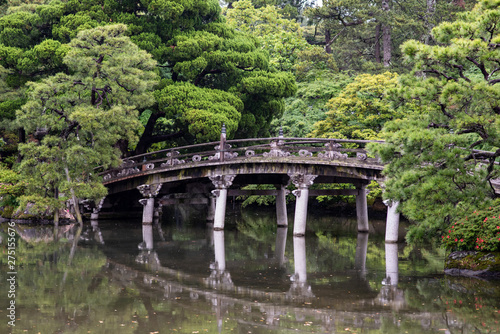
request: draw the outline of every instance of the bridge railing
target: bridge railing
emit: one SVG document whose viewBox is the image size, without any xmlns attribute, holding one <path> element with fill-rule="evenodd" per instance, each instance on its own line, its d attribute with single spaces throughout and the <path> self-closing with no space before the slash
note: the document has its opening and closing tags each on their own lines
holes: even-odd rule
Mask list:
<svg viewBox="0 0 500 334">
<path fill-rule="evenodd" d="M 377 162 L 377 159 L 369 158 L 365 149 L 366 143 L 380 141 L 337 139 L 311 138 L 289 138 L 281 137 L 225 140 L 225 134 L 223 134 L 220 141 L 185 146 L 166 149 L 125 158 L 121 167 L 106 171 L 101 173 L 106 181 L 150 170 L 176 168 L 196 164 L 219 163 L 235 160 L 256 159 L 279 159 L 283 158 L 294 159 L 306 159 L 339 160 L 354 159 L 362 161 Z"/>
</svg>

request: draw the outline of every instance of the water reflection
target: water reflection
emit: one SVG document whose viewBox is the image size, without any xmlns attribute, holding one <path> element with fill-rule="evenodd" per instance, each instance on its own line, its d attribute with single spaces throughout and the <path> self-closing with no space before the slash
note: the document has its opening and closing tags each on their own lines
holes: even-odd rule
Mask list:
<svg viewBox="0 0 500 334">
<path fill-rule="evenodd" d="M 480 329 L 492 333 L 498 332 L 500 284 L 440 276 L 433 266 L 433 255 L 427 250 L 409 248 L 402 245 L 384 245 L 383 240 L 369 234 L 349 234 L 342 236 L 332 232 L 331 224 L 313 223 L 307 226 L 318 226 L 305 237 L 287 237 L 288 228 L 277 228 L 272 219 L 252 219 L 249 215 L 246 220 L 252 227 L 240 225 L 237 230 L 215 231 L 209 228 L 184 222 L 181 227 L 167 219 L 148 225 L 120 222 L 91 222 L 81 235 L 90 237 L 76 247 L 72 264 L 68 266 L 72 242 L 51 244 L 31 241 L 44 238 L 19 240 L 19 256 L 24 262 L 18 285 L 20 310 L 19 331 L 48 333 L 59 332 L 204 333 L 286 333 L 299 331 L 305 333 L 343 333 L 347 332 L 388 333 L 456 332 L 471 333 Z M 34 232 L 22 231 L 23 235 L 42 235 Z"/>
</svg>

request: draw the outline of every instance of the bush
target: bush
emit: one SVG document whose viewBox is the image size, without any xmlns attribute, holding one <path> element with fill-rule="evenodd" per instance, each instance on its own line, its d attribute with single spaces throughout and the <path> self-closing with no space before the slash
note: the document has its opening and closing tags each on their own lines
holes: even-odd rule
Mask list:
<svg viewBox="0 0 500 334">
<path fill-rule="evenodd" d="M 485 210 L 475 211 L 470 215 L 465 217 L 450 225 L 449 229 L 442 237 L 443 244 L 448 250 L 457 251 L 473 250 L 486 251 L 500 251 L 500 207 L 498 206 Z"/>
</svg>

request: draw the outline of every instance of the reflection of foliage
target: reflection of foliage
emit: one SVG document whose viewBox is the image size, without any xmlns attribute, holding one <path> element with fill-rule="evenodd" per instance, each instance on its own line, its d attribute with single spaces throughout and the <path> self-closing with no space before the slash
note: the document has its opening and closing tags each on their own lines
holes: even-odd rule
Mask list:
<svg viewBox="0 0 500 334">
<path fill-rule="evenodd" d="M 47 243 L 43 242 L 29 243 L 18 237 L 16 244 L 17 287 L 16 292 L 16 305 L 22 305 L 24 312 L 20 313 L 17 325 L 23 329 L 27 329 L 42 333 L 53 333 L 61 330 L 75 332 L 87 332 L 78 330 L 81 319 L 98 315 L 100 310 L 110 307 L 120 292 L 119 288 L 110 284 L 106 278 L 99 275 L 106 262 L 104 255 L 96 249 L 78 249 L 73 257 L 71 266 L 67 265 L 69 259 L 71 245 L 67 243 Z M 3 242 L 2 247 L 4 253 L 7 245 Z"/>
<path fill-rule="evenodd" d="M 244 200 L 241 204 L 243 208 L 249 205 L 255 204 L 259 205 L 268 205 L 275 204 L 276 200 L 275 196 L 267 195 L 262 196 L 260 195 L 253 195 L 249 196 L 238 196 L 236 200 Z M 276 188 L 272 185 L 266 184 L 252 184 L 254 185 L 249 185 L 242 188 L 244 190 L 273 190 Z"/>
<path fill-rule="evenodd" d="M 263 242 L 270 243 L 274 242 L 275 238 L 276 230 L 276 222 L 273 216 L 269 214 L 258 216 L 254 213 L 257 213 L 246 210 L 242 212 L 241 219 L 237 223 L 237 227 L 239 232 L 257 241 Z"/>
<path fill-rule="evenodd" d="M 419 280 L 416 284 L 412 283 L 405 291 L 405 295 L 406 301 L 409 306 L 418 310 L 423 310 L 442 314 L 451 320 L 457 318 L 461 320 L 455 324 L 450 321 L 450 329 L 462 330 L 462 332 L 473 332 L 480 328 L 482 333 L 499 333 L 499 329 L 498 324 L 500 320 L 500 314 L 498 313 L 500 292 L 498 285 L 494 282 L 490 282 L 468 278 L 447 278 L 439 280 Z"/>
<path fill-rule="evenodd" d="M 276 201 L 276 196 L 272 195 L 253 195 L 247 196 L 243 195 L 237 197 L 237 200 L 243 200 L 242 204 L 241 204 L 243 208 L 255 204 L 260 206 L 262 205 L 266 206 L 271 205 L 275 205 Z M 241 188 L 244 190 L 274 190 L 277 188 L 273 185 L 267 184 L 252 184 Z M 292 185 L 289 185 L 287 188 L 290 192 L 286 197 L 286 202 L 288 203 L 295 200 L 295 196 L 291 193 L 291 190 L 296 188 Z"/>
</svg>

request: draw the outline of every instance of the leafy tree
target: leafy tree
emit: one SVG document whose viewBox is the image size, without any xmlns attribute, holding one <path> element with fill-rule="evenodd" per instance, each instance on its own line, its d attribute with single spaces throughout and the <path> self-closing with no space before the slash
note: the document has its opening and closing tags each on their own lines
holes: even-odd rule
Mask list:
<svg viewBox="0 0 500 334">
<path fill-rule="evenodd" d="M 10 71 L 7 80 L 11 88 L 23 89 L 27 80 L 36 81 L 58 73 L 71 74 L 67 64 L 63 60 L 68 50 L 68 42 L 80 32 L 99 26 L 120 23 L 126 24 L 128 28 L 126 34 L 139 47 L 153 55 L 160 65 L 160 76 L 176 83 L 187 82 L 199 88 L 221 90 L 234 95 L 234 100 L 243 100 L 243 109 L 238 105 L 233 105 L 242 114 L 234 119 L 240 121 L 238 135 L 243 136 L 258 134 L 264 136 L 268 134 L 268 121 L 284 112 L 282 98 L 292 95 L 295 90 L 293 76 L 282 73 L 269 73 L 268 56 L 259 50 L 254 39 L 227 26 L 220 15 L 221 9 L 216 0 L 149 1 L 88 1 L 56 1 L 47 3 L 13 3 L 0 19 L 0 64 Z M 141 119 L 145 125 L 136 154 L 142 152 L 155 143 L 180 137 L 193 141 L 197 133 L 189 133 L 188 119 L 202 125 L 205 114 L 196 119 L 196 113 L 191 112 L 190 117 L 175 114 L 174 121 L 165 117 L 165 111 L 152 106 L 148 109 L 139 109 Z M 260 84 L 266 84 L 265 94 L 250 88 L 250 83 L 260 76 Z M 208 122 L 202 130 L 206 133 L 212 133 L 213 122 Z M 190 108 L 179 108 L 184 111 Z"/>
<path fill-rule="evenodd" d="M 343 70 L 348 69 L 370 73 L 386 71 L 388 67 L 402 71 L 407 71 L 402 62 L 403 56 L 400 51 L 399 46 L 408 39 L 412 39 L 424 41 L 428 44 L 436 43 L 428 37 L 431 28 L 444 21 L 453 21 L 456 13 L 472 6 L 475 0 L 460 1 L 461 6 L 454 1 L 434 1 L 430 0 L 426 2 L 410 0 L 402 2 L 386 0 L 378 2 L 371 1 L 337 0 L 324 0 L 322 6 L 307 9 L 305 14 L 315 26 L 313 36 L 307 36 L 311 42 L 325 44 L 325 50 L 334 55 L 336 60 Z M 318 36 L 324 41 L 316 41 Z"/>
<path fill-rule="evenodd" d="M 296 21 L 285 18 L 283 14 L 273 5 L 269 5 L 256 9 L 250 0 L 241 0 L 233 3 L 233 8 L 225 10 L 225 15 L 229 24 L 235 28 L 243 32 L 249 33 L 257 38 L 260 43 L 262 49 L 266 51 L 270 54 L 270 67 L 273 69 L 288 71 L 292 69 L 299 51 L 307 49 L 308 45 L 302 34 L 301 26 Z"/>
<path fill-rule="evenodd" d="M 282 126 L 285 137 L 305 137 L 311 133 L 314 129 L 314 124 L 325 119 L 328 110 L 325 106 L 328 101 L 338 95 L 353 80 L 350 76 L 343 74 L 335 74 L 322 71 L 311 71 L 310 75 L 314 75 L 315 80 L 300 82 L 297 84 L 298 88 L 296 95 L 285 100 L 285 111 L 282 117 L 272 122 L 272 128 L 276 129 Z"/>
<path fill-rule="evenodd" d="M 496 196 L 492 181 L 499 177 L 498 160 L 500 153 L 500 117 L 498 43 L 500 39 L 498 24 L 500 15 L 500 1 L 480 1 L 472 11 L 461 14 L 456 22 L 445 22 L 433 29 L 433 37 L 440 45 L 431 46 L 415 41 L 407 41 L 402 48 L 409 62 L 414 65 L 413 75 L 403 77 L 400 88 L 395 93 L 395 106 L 405 111 L 409 117 L 388 123 L 384 129 L 387 143 L 374 149 L 388 165 L 385 170 L 387 178 L 387 197 L 401 202 L 401 211 L 410 219 L 419 223 L 410 230 L 408 238 L 414 240 L 434 236 L 444 230 L 451 221 L 474 210 L 490 206 Z"/>
<path fill-rule="evenodd" d="M 310 136 L 316 137 L 360 139 L 380 139 L 379 133 L 386 121 L 404 116 L 401 112 L 395 111 L 385 99 L 387 89 L 396 87 L 397 81 L 397 75 L 393 73 L 388 72 L 377 75 L 362 74 L 356 77 L 353 82 L 347 85 L 338 96 L 331 99 L 326 106 L 330 109 L 326 114 L 326 119 L 315 124 L 315 127 Z"/>
<path fill-rule="evenodd" d="M 58 209 L 65 198 L 58 199 L 58 192 L 73 196 L 73 201 L 77 204 L 77 198 L 99 199 L 105 195 L 106 191 L 93 169 L 98 166 L 105 168 L 118 165 L 120 154 L 116 144 L 134 144 L 137 140 L 137 131 L 139 124 L 137 117 L 137 109 L 146 107 L 154 103 L 152 92 L 158 78 L 154 70 L 156 63 L 148 53 L 139 49 L 126 35 L 126 26 L 122 24 L 105 26 L 83 31 L 69 44 L 69 51 L 62 61 L 70 68 L 72 75 L 60 73 L 37 82 L 29 82 L 28 101 L 17 114 L 17 120 L 25 128 L 26 132 L 38 139 L 19 146 L 24 158 L 20 166 L 21 176 L 28 181 L 26 195 L 21 197 L 21 204 L 36 203 L 36 208 L 44 211 L 47 207 L 53 210 Z"/>
</svg>

